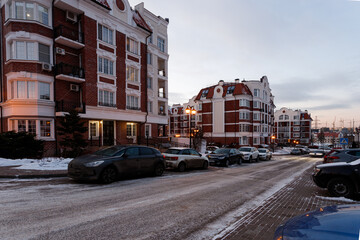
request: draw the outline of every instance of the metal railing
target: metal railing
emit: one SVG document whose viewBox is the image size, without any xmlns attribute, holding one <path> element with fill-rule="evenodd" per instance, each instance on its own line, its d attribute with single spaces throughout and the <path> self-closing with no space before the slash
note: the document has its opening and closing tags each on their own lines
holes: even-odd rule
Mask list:
<svg viewBox="0 0 360 240">
<path fill-rule="evenodd" d="M 141 110 L 141 108 L 140 107 L 130 106 L 126 106 L 126 109 L 133 110 Z"/>
<path fill-rule="evenodd" d="M 83 103 L 71 101 L 60 100 L 62 101 L 56 101 L 56 106 L 55 104 L 56 112 L 69 112 L 73 110 L 75 110 L 79 112 L 80 113 L 84 113 L 86 112 L 85 108 L 85 104 Z"/>
<path fill-rule="evenodd" d="M 63 26 L 64 25 L 60 25 L 55 28 L 55 37 L 63 36 L 64 37 L 80 43 L 84 43 L 84 35 L 83 33 L 73 29 Z"/>
<path fill-rule="evenodd" d="M 56 75 L 62 74 L 74 77 L 81 78 L 85 79 L 85 73 L 84 69 L 77 66 L 70 65 L 62 62 L 56 65 Z"/>
<path fill-rule="evenodd" d="M 98 102 L 98 105 L 101 106 L 112 107 L 116 107 L 116 104 L 112 103 L 102 102 Z"/>
</svg>

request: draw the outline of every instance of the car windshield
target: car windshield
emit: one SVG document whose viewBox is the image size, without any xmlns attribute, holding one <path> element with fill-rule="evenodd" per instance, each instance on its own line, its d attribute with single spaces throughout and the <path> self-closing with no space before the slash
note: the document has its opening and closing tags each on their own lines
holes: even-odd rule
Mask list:
<svg viewBox="0 0 360 240">
<path fill-rule="evenodd" d="M 230 150 L 231 149 L 217 149 L 213 152 L 216 154 L 228 154 Z"/>
<path fill-rule="evenodd" d="M 248 152 L 252 151 L 251 150 L 251 148 L 245 148 L 243 147 L 239 149 L 239 151 Z"/>
<path fill-rule="evenodd" d="M 266 149 L 259 149 L 257 150 L 261 153 L 266 153 Z"/>
<path fill-rule="evenodd" d="M 168 149 L 164 152 L 166 153 L 171 154 L 179 154 L 181 150 L 179 149 Z"/>
<path fill-rule="evenodd" d="M 108 148 L 97 151 L 93 154 L 97 155 L 106 156 L 110 156 L 110 157 L 115 155 L 117 153 L 125 147 L 123 147 L 114 146 L 109 148 Z"/>
</svg>

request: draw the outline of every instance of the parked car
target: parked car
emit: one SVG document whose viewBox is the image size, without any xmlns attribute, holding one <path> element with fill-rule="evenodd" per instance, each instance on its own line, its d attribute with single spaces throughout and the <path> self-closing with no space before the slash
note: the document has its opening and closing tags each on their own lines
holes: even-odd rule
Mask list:
<svg viewBox="0 0 360 240">
<path fill-rule="evenodd" d="M 209 154 L 213 152 L 214 151 L 220 147 L 214 146 L 207 146 L 205 153 L 205 154 Z"/>
<path fill-rule="evenodd" d="M 244 162 L 245 161 L 252 162 L 253 160 L 258 161 L 259 159 L 259 151 L 254 147 L 241 147 L 238 149 L 243 155 Z"/>
<path fill-rule="evenodd" d="M 176 169 L 181 172 L 182 172 L 189 168 L 200 168 L 207 169 L 209 164 L 209 162 L 207 158 L 202 156 L 201 154 L 193 149 L 189 148 L 185 148 L 173 147 L 168 149 L 163 153 L 166 163 L 166 167 L 174 169 Z"/>
<path fill-rule="evenodd" d="M 272 152 L 268 149 L 264 148 L 260 148 L 258 149 L 259 153 L 259 159 L 262 160 L 270 160 L 272 157 Z"/>
<path fill-rule="evenodd" d="M 163 156 L 157 149 L 141 146 L 137 146 L 117 145 L 119 146 L 114 146 L 98 151 L 94 153 L 78 157 L 72 160 L 68 165 L 68 176 L 73 179 L 78 180 L 98 180 L 104 183 L 110 183 L 116 181 L 119 176 L 133 174 L 151 173 L 156 176 L 160 176 L 163 174 L 165 167 L 165 161 Z"/>
<path fill-rule="evenodd" d="M 302 155 L 302 151 L 300 149 L 296 148 L 295 148 L 291 150 L 290 154 L 293 155 Z"/>
<path fill-rule="evenodd" d="M 292 218 L 277 228 L 274 235 L 274 240 L 298 240 L 302 239 L 311 240 L 336 240 L 340 239 L 345 240 L 359 240 L 360 212 L 360 204 L 354 204 L 352 205 L 338 205 L 321 208 L 315 211 L 308 212 L 302 215 Z"/>
<path fill-rule="evenodd" d="M 326 154 L 325 153 L 324 149 L 311 149 L 309 155 L 313 157 L 322 157 Z"/>
<path fill-rule="evenodd" d="M 207 155 L 210 165 L 223 166 L 227 167 L 232 164 L 236 163 L 241 164 L 243 160 L 243 155 L 235 148 L 218 148 L 220 149 L 216 149 L 213 153 Z"/>
<path fill-rule="evenodd" d="M 324 156 L 324 160 L 323 163 L 342 162 L 350 162 L 356 160 L 360 158 L 360 150 L 359 148 L 357 149 L 334 149 L 330 152 Z"/>
<path fill-rule="evenodd" d="M 307 147 L 301 147 L 299 148 L 303 155 L 304 154 L 309 154 L 310 153 L 310 149 Z"/>
<path fill-rule="evenodd" d="M 312 176 L 314 181 L 316 185 L 322 188 L 327 188 L 332 196 L 343 197 L 351 197 L 355 193 L 360 193 L 360 159 L 353 161 L 348 163 L 344 162 L 331 163 L 323 164 L 316 166 L 314 172 Z"/>
</svg>

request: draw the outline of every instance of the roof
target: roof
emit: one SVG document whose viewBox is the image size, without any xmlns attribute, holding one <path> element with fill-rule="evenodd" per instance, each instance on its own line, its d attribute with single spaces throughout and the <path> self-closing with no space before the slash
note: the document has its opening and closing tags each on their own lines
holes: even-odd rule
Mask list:
<svg viewBox="0 0 360 240">
<path fill-rule="evenodd" d="M 224 83 L 224 85 L 222 85 L 223 89 L 223 93 L 222 97 L 225 97 L 227 94 L 227 89 L 231 86 L 235 86 L 235 88 L 232 94 L 233 96 L 238 95 L 252 95 L 251 91 L 249 88 L 249 87 L 242 83 L 234 83 L 228 84 L 230 83 Z M 214 88 L 220 85 L 213 85 L 213 86 L 201 89 L 197 96 L 196 96 L 195 100 L 201 100 L 201 97 L 202 93 L 204 90 L 208 90 L 208 95 L 207 93 L 206 99 L 211 99 L 214 95 Z"/>
<path fill-rule="evenodd" d="M 135 10 L 133 15 L 133 19 L 134 21 L 137 25 L 139 27 L 149 32 L 150 33 L 152 33 L 152 30 L 151 29 L 143 18 L 137 10 Z"/>
<path fill-rule="evenodd" d="M 91 0 L 94 2 L 105 8 L 109 10 L 111 10 L 110 6 L 107 1 L 108 0 Z"/>
</svg>

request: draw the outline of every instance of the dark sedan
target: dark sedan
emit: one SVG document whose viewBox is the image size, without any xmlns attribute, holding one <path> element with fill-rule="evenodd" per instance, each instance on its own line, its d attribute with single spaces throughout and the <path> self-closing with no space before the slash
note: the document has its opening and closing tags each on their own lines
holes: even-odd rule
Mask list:
<svg viewBox="0 0 360 240">
<path fill-rule="evenodd" d="M 314 240 L 359 240 L 360 212 L 360 205 L 356 204 L 357 205 L 348 205 L 330 206 L 295 217 L 289 220 L 284 224 L 279 226 L 275 232 L 273 240 L 297 240 L 301 239 Z"/>
<path fill-rule="evenodd" d="M 68 176 L 73 179 L 78 180 L 98 180 L 104 183 L 110 183 L 117 180 L 120 176 L 132 174 L 152 173 L 156 176 L 160 176 L 163 174 L 165 167 L 165 163 L 163 155 L 157 149 L 141 146 L 114 146 L 95 152 L 96 153 L 86 155 L 76 158 L 69 163 L 68 168 Z"/>
<path fill-rule="evenodd" d="M 350 197 L 356 193 L 360 193 L 360 159 L 347 163 L 345 162 L 332 163 L 322 164 L 315 167 L 314 172 L 312 176 L 314 181 L 316 185 L 322 188 L 327 188 L 331 195 L 339 197 Z"/>
<path fill-rule="evenodd" d="M 223 166 L 227 167 L 231 164 L 236 163 L 241 164 L 243 158 L 241 153 L 235 148 L 218 148 L 220 149 L 216 149 L 212 154 L 208 154 L 207 156 L 209 160 L 210 165 Z"/>
</svg>

